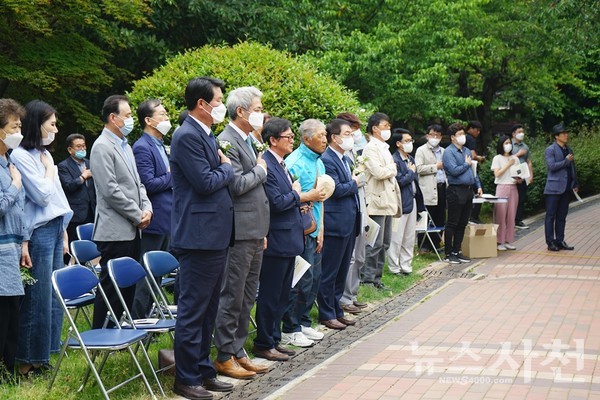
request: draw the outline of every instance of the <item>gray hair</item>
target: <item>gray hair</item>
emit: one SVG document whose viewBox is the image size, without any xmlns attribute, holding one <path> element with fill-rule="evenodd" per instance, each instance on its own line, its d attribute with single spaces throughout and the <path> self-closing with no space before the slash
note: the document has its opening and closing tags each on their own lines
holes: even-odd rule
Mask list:
<svg viewBox="0 0 600 400">
<path fill-rule="evenodd" d="M 315 134 L 317 130 L 326 128 L 324 123 L 316 119 L 307 119 L 300 125 L 299 130 L 302 138 L 310 139 Z"/>
<path fill-rule="evenodd" d="M 231 120 L 235 120 L 237 117 L 237 108 L 241 107 L 246 110 L 248 110 L 253 100 L 258 97 L 259 99 L 263 97 L 263 93 L 255 87 L 250 86 L 233 89 L 227 96 L 226 105 L 229 116 Z"/>
</svg>

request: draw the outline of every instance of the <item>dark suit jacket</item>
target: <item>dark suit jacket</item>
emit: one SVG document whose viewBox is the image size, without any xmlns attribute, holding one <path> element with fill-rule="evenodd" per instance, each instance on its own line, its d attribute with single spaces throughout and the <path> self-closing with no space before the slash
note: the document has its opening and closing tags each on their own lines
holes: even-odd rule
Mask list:
<svg viewBox="0 0 600 400">
<path fill-rule="evenodd" d="M 418 212 L 425 211 L 424 201 L 422 193 L 418 183 L 418 173 L 409 169 L 406 163 L 401 157 L 401 153 L 397 150 L 392 156 L 397 167 L 397 173 L 396 178 L 400 187 L 402 200 L 402 211 L 403 215 L 411 213 L 413 209 L 413 199 L 416 199 L 417 209 Z M 407 155 L 411 163 L 415 164 L 414 158 L 410 155 Z M 412 182 L 414 181 L 416 189 L 416 193 L 413 191 Z"/>
<path fill-rule="evenodd" d="M 556 142 L 545 149 L 545 159 L 547 167 L 547 179 L 544 191 L 544 194 L 560 194 L 579 186 L 576 175 L 576 171 L 574 162 L 568 161 L 563 154 L 561 147 Z M 571 187 L 567 189 L 568 169 L 571 169 L 572 177 Z M 568 154 L 573 154 L 572 150 L 567 145 Z"/>
<path fill-rule="evenodd" d="M 171 220 L 172 198 L 173 197 L 171 172 L 167 172 L 167 168 L 164 164 L 162 157 L 151 136 L 145 133 L 134 143 L 132 147 L 139 176 L 142 183 L 146 188 L 147 195 L 153 207 L 153 216 L 150 225 L 142 232 L 153 234 L 170 235 L 171 229 Z"/>
<path fill-rule="evenodd" d="M 264 253 L 265 256 L 284 257 L 294 257 L 300 254 L 304 251 L 304 233 L 302 219 L 300 212 L 300 198 L 298 194 L 292 190 L 292 186 L 286 174 L 286 172 L 273 155 L 269 151 L 265 151 L 263 158 L 267 164 L 267 180 L 265 187 L 270 207 L 270 223 L 269 232 L 267 236 L 267 248 Z"/>
<path fill-rule="evenodd" d="M 233 206 L 228 187 L 234 176 L 233 167 L 229 164 L 221 164 L 217 153 L 216 140 L 209 136 L 193 118 L 188 116 L 172 139 L 170 161 L 173 183 L 173 207 L 171 221 L 171 247 L 181 249 L 210 250 L 224 250 L 232 243 L 234 231 L 234 223 Z"/>
<path fill-rule="evenodd" d="M 77 225 L 84 223 L 93 221 L 96 205 L 96 196 L 93 177 L 89 179 L 83 184 L 80 178 L 81 174 L 78 164 L 72 157 L 69 157 L 58 164 L 58 172 L 62 187 L 66 195 L 69 205 L 73 211 L 73 216 L 70 223 Z M 83 159 L 87 169 L 89 169 L 89 160 Z M 87 218 L 91 215 L 92 219 Z"/>
<path fill-rule="evenodd" d="M 325 167 L 327 175 L 331 177 L 336 185 L 332 195 L 324 204 L 324 234 L 328 236 L 343 237 L 358 233 L 360 229 L 360 213 L 358 209 L 358 187 L 355 181 L 351 177 L 337 154 L 329 147 L 322 153 L 321 159 Z M 348 162 L 351 162 L 348 157 Z"/>
</svg>

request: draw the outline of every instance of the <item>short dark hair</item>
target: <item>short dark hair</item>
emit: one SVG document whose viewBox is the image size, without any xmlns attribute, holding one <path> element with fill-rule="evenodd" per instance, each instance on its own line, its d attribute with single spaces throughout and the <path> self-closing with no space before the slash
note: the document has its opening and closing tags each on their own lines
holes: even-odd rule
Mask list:
<svg viewBox="0 0 600 400">
<path fill-rule="evenodd" d="M 185 109 L 179 114 L 178 121 L 179 126 L 181 126 L 183 124 L 189 113 L 189 110 Z"/>
<path fill-rule="evenodd" d="M 362 122 L 360 120 L 356 115 L 348 112 L 344 112 L 337 115 L 336 119 L 340 119 L 345 120 L 352 126 L 362 126 Z"/>
<path fill-rule="evenodd" d="M 385 121 L 389 123 L 391 123 L 390 118 L 385 114 L 380 112 L 376 112 L 370 117 L 369 118 L 367 126 L 367 132 L 371 135 L 373 126 L 377 126 L 382 122 L 380 121 Z"/>
<path fill-rule="evenodd" d="M 263 126 L 261 134 L 264 143 L 266 143 L 270 146 L 271 145 L 270 140 L 271 137 L 278 139 L 283 132 L 291 128 L 291 122 L 286 119 L 275 117 L 273 117 L 266 122 Z"/>
<path fill-rule="evenodd" d="M 105 99 L 102 109 L 102 120 L 105 124 L 108 123 L 108 119 L 111 114 L 119 114 L 119 107 L 121 102 L 125 102 L 129 104 L 129 98 L 123 95 L 111 95 Z"/>
<path fill-rule="evenodd" d="M 154 114 L 155 110 L 162 102 L 158 99 L 148 99 L 139 104 L 137 110 L 137 114 L 138 120 L 143 130 L 147 125 L 144 118 L 150 117 Z"/>
<path fill-rule="evenodd" d="M 496 150 L 498 155 L 502 155 L 504 154 L 504 150 L 503 145 L 505 141 L 510 140 L 512 139 L 506 135 L 505 136 L 504 134 L 499 137 Z"/>
<path fill-rule="evenodd" d="M 483 128 L 481 122 L 476 120 L 473 120 L 468 123 L 467 130 L 468 130 L 472 128 L 479 129 L 481 130 Z"/>
<path fill-rule="evenodd" d="M 22 122 L 22 132 L 23 138 L 20 145 L 26 150 L 36 149 L 40 151 L 44 150 L 42 143 L 41 125 L 46 121 L 51 118 L 52 115 L 56 114 L 56 110 L 48 104 L 40 100 L 31 100 L 25 107 L 26 114 Z"/>
<path fill-rule="evenodd" d="M 432 130 L 441 134 L 443 133 L 443 129 L 441 125 L 437 124 L 432 124 L 427 127 L 427 134 Z"/>
<path fill-rule="evenodd" d="M 199 100 L 202 99 L 209 103 L 214 99 L 214 88 L 218 87 L 224 92 L 225 85 L 224 81 L 215 78 L 203 76 L 205 77 L 197 77 L 190 80 L 186 87 L 184 96 L 187 109 L 191 111 L 195 109 Z"/>
<path fill-rule="evenodd" d="M 4 128 L 9 122 L 9 118 L 19 118 L 20 120 L 24 119 L 26 113 L 24 107 L 20 105 L 17 101 L 9 98 L 0 99 L 0 128 Z"/>
<path fill-rule="evenodd" d="M 74 140 L 81 139 L 85 141 L 86 140 L 84 135 L 78 133 L 74 133 L 67 136 L 66 141 L 67 147 L 72 147 Z"/>
<path fill-rule="evenodd" d="M 448 136 L 452 136 L 455 135 L 457 131 L 463 130 L 464 132 L 464 126 L 459 122 L 451 124 L 448 128 L 447 131 Z"/>
<path fill-rule="evenodd" d="M 339 135 L 341 132 L 341 127 L 345 125 L 350 126 L 350 128 L 352 124 L 347 120 L 341 118 L 337 118 L 330 121 L 331 122 L 326 125 L 326 137 L 329 144 L 332 140 L 332 136 L 335 135 Z"/>
<path fill-rule="evenodd" d="M 525 127 L 521 124 L 517 124 L 513 125 L 511 129 L 511 133 L 517 132 L 515 131 L 521 128 L 523 128 Z"/>
</svg>

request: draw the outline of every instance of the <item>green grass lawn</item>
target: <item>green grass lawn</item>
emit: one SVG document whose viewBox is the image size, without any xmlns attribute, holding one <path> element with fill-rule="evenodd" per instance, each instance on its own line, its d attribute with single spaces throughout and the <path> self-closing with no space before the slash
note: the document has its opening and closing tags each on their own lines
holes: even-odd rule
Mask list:
<svg viewBox="0 0 600 400">
<path fill-rule="evenodd" d="M 48 393 L 47 388 L 49 380 L 44 377 L 21 381 L 19 385 L 0 385 L 0 399 L 16 399 L 87 400 L 102 398 L 100 391 L 92 377 L 86 387 L 81 393 L 77 392 L 83 378 L 86 368 L 86 363 L 80 351 L 68 351 L 68 358 L 64 359 L 52 390 Z M 390 290 L 381 290 L 368 286 L 361 286 L 359 290 L 359 300 L 369 303 L 369 307 L 376 307 L 377 303 L 394 296 L 402 292 L 423 278 L 417 272 L 438 259 L 433 255 L 416 255 L 413 261 L 413 274 L 406 276 L 398 276 L 388 273 L 387 267 L 381 280 Z M 135 368 L 128 353 L 118 352 L 112 354 L 109 358 L 101 376 L 106 386 L 111 386 L 117 383 L 121 377 L 133 375 Z M 111 399 L 148 399 L 149 395 L 142 382 L 138 379 L 111 393 Z M 157 353 L 159 349 L 171 347 L 171 339 L 166 335 L 160 335 L 155 342 L 150 345 L 149 352 L 150 358 L 156 367 L 157 361 Z M 166 394 L 170 395 L 174 377 L 161 374 L 159 377 Z M 158 394 L 158 389 L 139 351 L 138 358 L 154 391 Z M 250 352 L 255 334 L 251 333 L 246 342 L 246 350 Z M 311 315 L 316 326 L 317 323 L 317 312 L 314 307 Z M 52 355 L 51 363 L 55 365 L 57 356 Z M 65 320 L 64 333 L 68 328 Z M 217 353 L 213 347 L 213 358 Z M 80 321 L 84 327 L 83 317 Z"/>
</svg>

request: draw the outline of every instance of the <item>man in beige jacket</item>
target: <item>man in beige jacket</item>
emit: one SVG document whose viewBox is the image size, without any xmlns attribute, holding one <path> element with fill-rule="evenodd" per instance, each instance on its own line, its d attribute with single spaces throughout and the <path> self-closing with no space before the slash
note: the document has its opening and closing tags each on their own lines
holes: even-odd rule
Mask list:
<svg viewBox="0 0 600 400">
<path fill-rule="evenodd" d="M 375 113 L 368 119 L 367 132 L 371 135 L 371 139 L 364 149 L 362 154 L 365 158 L 365 171 L 367 183 L 366 188 L 366 201 L 368 214 L 380 227 L 378 235 L 373 246 L 367 245 L 365 263 L 361 275 L 361 281 L 365 284 L 370 284 L 380 289 L 386 289 L 381 280 L 386 254 L 391 242 L 392 225 L 392 217 L 401 213 L 401 202 L 399 202 L 400 192 L 395 178 L 397 171 L 389 146 L 386 142 L 391 137 L 391 123 L 389 117 L 382 113 Z"/>
</svg>

